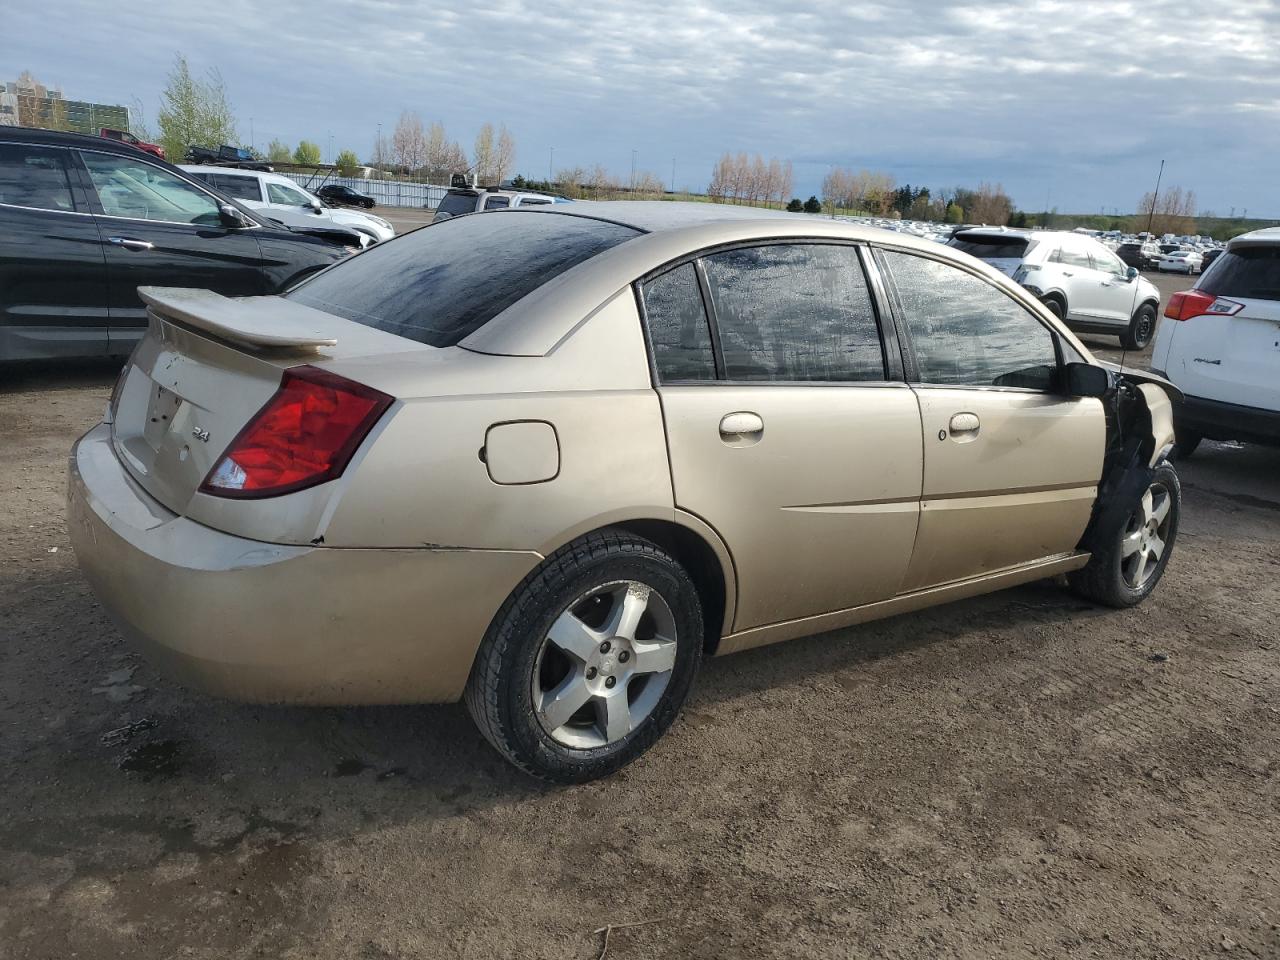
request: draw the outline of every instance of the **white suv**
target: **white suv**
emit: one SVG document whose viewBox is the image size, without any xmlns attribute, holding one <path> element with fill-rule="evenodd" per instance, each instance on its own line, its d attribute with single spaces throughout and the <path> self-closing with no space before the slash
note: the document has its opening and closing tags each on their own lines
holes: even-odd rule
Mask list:
<svg viewBox="0 0 1280 960">
<path fill-rule="evenodd" d="M 1148 344 L 1156 329 L 1160 298 L 1158 289 L 1121 260 L 1103 244 L 1085 235 L 1063 232 L 1011 230 L 1000 227 L 959 229 L 948 244 L 979 258 L 1025 286 L 1074 331 L 1117 335 L 1128 349 L 1140 350 Z"/>
<path fill-rule="evenodd" d="M 365 236 L 370 244 L 390 239 L 395 236 L 395 230 L 389 222 L 372 214 L 326 206 L 322 200 L 304 189 L 291 179 L 282 175 L 239 168 L 214 166 L 180 165 L 184 171 L 251 208 L 263 211 L 265 215 L 288 225 L 313 225 L 317 219 L 330 221 Z"/>
<path fill-rule="evenodd" d="M 1172 381 L 1186 396 L 1175 408 L 1176 455 L 1189 456 L 1203 437 L 1280 444 L 1280 228 L 1267 228 L 1235 237 L 1190 290 L 1171 297 L 1153 350 L 1152 369 Z"/>
</svg>

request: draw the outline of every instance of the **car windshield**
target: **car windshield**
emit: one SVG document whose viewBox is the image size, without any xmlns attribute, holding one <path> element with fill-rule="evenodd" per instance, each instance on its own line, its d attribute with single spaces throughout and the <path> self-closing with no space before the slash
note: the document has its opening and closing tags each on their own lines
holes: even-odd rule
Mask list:
<svg viewBox="0 0 1280 960">
<path fill-rule="evenodd" d="M 1034 246 L 1035 242 L 1023 237 L 1015 236 L 972 234 L 962 234 L 952 239 L 950 245 L 981 259 L 1022 259 Z"/>
<path fill-rule="evenodd" d="M 1280 301 L 1280 246 L 1246 246 L 1222 252 L 1214 260 L 1213 267 L 1206 272 L 1197 288 L 1204 292 L 1214 296 Z"/>
<path fill-rule="evenodd" d="M 581 217 L 550 214 L 514 213 L 450 218 L 378 246 L 325 271 L 291 291 L 286 298 L 434 347 L 452 346 L 544 283 L 583 261 L 639 235 L 639 231 L 621 225 Z"/>
</svg>

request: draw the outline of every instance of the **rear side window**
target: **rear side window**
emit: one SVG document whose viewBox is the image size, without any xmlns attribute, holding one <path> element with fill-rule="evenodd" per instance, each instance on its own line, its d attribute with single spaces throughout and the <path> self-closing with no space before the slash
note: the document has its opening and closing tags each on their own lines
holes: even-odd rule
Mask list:
<svg viewBox="0 0 1280 960">
<path fill-rule="evenodd" d="M 1280 300 L 1280 246 L 1247 246 L 1228 250 L 1217 256 L 1197 286 L 1198 289 L 1208 294 L 1230 298 Z"/>
<path fill-rule="evenodd" d="M 1020 387 L 1047 391 L 1053 388 L 1058 359 L 1050 331 L 1007 294 L 983 280 L 947 264 L 914 255 L 885 251 L 883 256 L 890 269 L 906 321 L 918 369 L 918 380 L 923 383 L 980 386 Z"/>
<path fill-rule="evenodd" d="M 231 175 L 212 175 L 205 180 L 221 192 L 232 198 L 260 202 L 262 198 L 260 186 L 257 178 Z"/>
<path fill-rule="evenodd" d="M 635 236 L 640 232 L 621 225 L 574 216 L 543 214 L 505 217 L 461 217 L 441 221 L 372 248 L 317 275 L 287 293 L 288 298 L 353 321 L 435 347 L 453 346 L 535 289 L 574 266 Z"/>
<path fill-rule="evenodd" d="M 493 195 L 486 198 L 484 209 L 488 210 L 492 209 L 507 208 L 510 203 L 510 197 Z"/>
<path fill-rule="evenodd" d="M 18 144 L 0 144 L 0 203 L 56 211 L 75 211 L 75 205 L 68 178 L 64 151 Z"/>
<path fill-rule="evenodd" d="M 658 379 L 663 383 L 716 379 L 716 372 L 708 322 L 694 264 L 688 262 L 644 284 L 642 289 L 646 321 Z"/>
<path fill-rule="evenodd" d="M 725 377 L 730 380 L 836 382 L 885 380 L 885 366 L 878 325 L 856 248 L 847 245 L 789 244 L 741 248 L 708 256 L 704 260 L 723 357 Z"/>
<path fill-rule="evenodd" d="M 1023 237 L 987 235 L 961 234 L 952 240 L 950 245 L 979 259 L 1023 259 L 1036 243 Z"/>
</svg>

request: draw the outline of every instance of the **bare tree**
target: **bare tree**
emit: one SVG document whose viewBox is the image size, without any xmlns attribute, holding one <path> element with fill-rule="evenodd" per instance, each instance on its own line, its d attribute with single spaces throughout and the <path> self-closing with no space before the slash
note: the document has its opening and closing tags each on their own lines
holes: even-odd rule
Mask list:
<svg viewBox="0 0 1280 960">
<path fill-rule="evenodd" d="M 481 127 L 475 139 L 472 156 L 472 164 L 478 181 L 482 184 L 492 184 L 496 168 L 495 141 L 494 129 L 492 123 L 486 122 Z"/>
<path fill-rule="evenodd" d="M 976 223 L 996 225 L 1007 225 L 1013 209 L 1012 201 L 1000 184 L 994 186 L 983 181 L 973 196 L 966 210 L 967 218 Z"/>
<path fill-rule="evenodd" d="M 501 183 L 506 175 L 514 169 L 516 151 L 515 140 L 503 123 L 499 128 L 494 158 L 497 182 Z"/>
<path fill-rule="evenodd" d="M 1157 199 L 1152 193 L 1145 194 L 1139 204 L 1135 226 L 1139 230 L 1147 230 L 1149 221 L 1151 231 L 1159 236 L 1166 233 L 1189 234 L 1195 230 L 1196 200 L 1194 191 L 1185 190 L 1180 186 L 1173 186 L 1163 190 Z"/>
<path fill-rule="evenodd" d="M 426 162 L 426 147 L 421 118 L 417 113 L 406 110 L 402 112 L 392 137 L 392 149 L 395 163 L 403 169 L 405 173 L 412 175 L 420 170 Z"/>
</svg>

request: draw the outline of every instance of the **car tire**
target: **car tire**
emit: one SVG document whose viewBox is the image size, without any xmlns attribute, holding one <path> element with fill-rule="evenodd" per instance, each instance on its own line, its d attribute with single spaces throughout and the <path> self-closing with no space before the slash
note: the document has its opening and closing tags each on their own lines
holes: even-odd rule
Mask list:
<svg viewBox="0 0 1280 960">
<path fill-rule="evenodd" d="M 1154 335 L 1157 323 L 1155 307 L 1148 302 L 1139 307 L 1131 319 L 1128 330 L 1121 338 L 1123 346 L 1128 350 L 1142 350 L 1148 345 Z"/>
<path fill-rule="evenodd" d="M 1175 442 L 1169 456 L 1171 460 L 1185 460 L 1192 456 L 1202 441 L 1203 436 L 1193 431 L 1177 429 L 1175 424 Z"/>
<path fill-rule="evenodd" d="M 1075 593 L 1096 603 L 1116 608 L 1136 607 L 1152 592 L 1164 573 L 1174 548 L 1180 517 L 1180 484 L 1174 466 L 1163 460 L 1154 470 L 1135 470 L 1132 478 L 1117 492 L 1118 502 L 1107 513 L 1106 525 L 1097 530 L 1093 541 L 1098 544 L 1086 566 L 1068 575 L 1068 583 Z"/>
<path fill-rule="evenodd" d="M 555 783 L 580 783 L 609 775 L 642 755 L 673 723 L 693 683 L 702 657 L 703 619 L 698 592 L 684 568 L 657 544 L 616 529 L 586 535 L 552 554 L 523 580 L 498 611 L 479 648 L 463 698 L 480 732 L 509 762 L 530 775 Z"/>
<path fill-rule="evenodd" d="M 1051 314 L 1059 321 L 1065 320 L 1065 307 L 1061 300 L 1056 296 L 1052 296 L 1046 298 L 1042 301 Z"/>
</svg>

